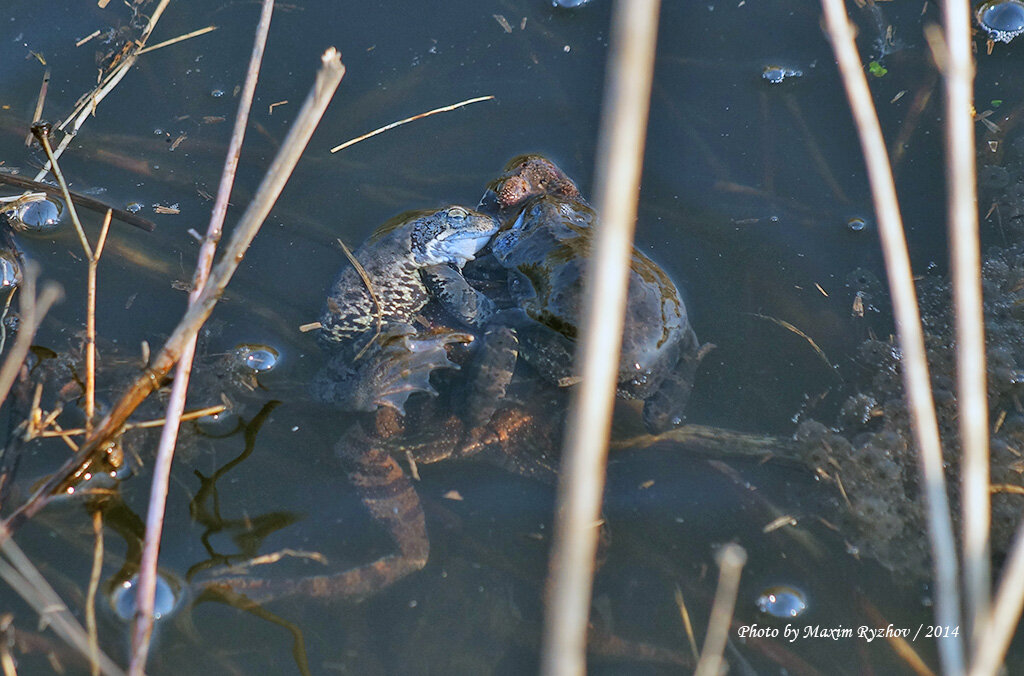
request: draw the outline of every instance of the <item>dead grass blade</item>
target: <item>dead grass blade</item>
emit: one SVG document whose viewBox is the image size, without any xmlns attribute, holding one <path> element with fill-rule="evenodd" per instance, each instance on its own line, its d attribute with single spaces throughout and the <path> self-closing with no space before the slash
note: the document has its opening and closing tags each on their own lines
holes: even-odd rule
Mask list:
<svg viewBox="0 0 1024 676">
<path fill-rule="evenodd" d="M 345 142 L 330 149 L 330 153 L 335 153 L 340 151 L 362 141 L 395 128 L 414 121 L 437 114 L 451 111 L 471 104 L 488 100 L 495 99 L 494 95 L 488 95 L 470 99 L 432 110 L 397 121 L 384 126 L 368 133 Z"/>
</svg>

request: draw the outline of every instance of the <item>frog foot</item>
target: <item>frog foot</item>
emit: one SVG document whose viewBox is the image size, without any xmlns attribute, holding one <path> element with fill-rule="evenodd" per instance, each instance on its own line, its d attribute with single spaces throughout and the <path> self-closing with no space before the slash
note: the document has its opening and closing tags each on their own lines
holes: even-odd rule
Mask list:
<svg viewBox="0 0 1024 676">
<path fill-rule="evenodd" d="M 315 378 L 313 386 L 314 395 L 322 401 L 338 405 L 350 410 L 373 412 L 381 407 L 391 407 L 404 416 L 404 406 L 410 395 L 416 392 L 424 392 L 436 396 L 437 392 L 430 383 L 430 375 L 435 369 L 460 367 L 448 359 L 448 345 L 465 344 L 474 340 L 470 334 L 449 331 L 423 335 L 411 332 L 411 326 L 378 336 L 378 347 L 374 346 L 359 360 L 353 363 L 342 355 L 335 355 Z"/>
<path fill-rule="evenodd" d="M 717 346 L 711 343 L 700 345 L 691 329 L 687 341 L 690 347 L 684 351 L 676 366 L 664 379 L 658 389 L 645 400 L 643 410 L 643 422 L 650 433 L 658 434 L 681 425 L 684 419 L 684 412 L 688 404 L 697 368 L 704 357 Z"/>
</svg>

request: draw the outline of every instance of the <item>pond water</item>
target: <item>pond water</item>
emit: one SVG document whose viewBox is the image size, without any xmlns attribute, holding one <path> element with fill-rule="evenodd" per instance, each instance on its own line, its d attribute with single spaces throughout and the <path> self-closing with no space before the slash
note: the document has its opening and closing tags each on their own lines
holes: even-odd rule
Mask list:
<svg viewBox="0 0 1024 676">
<path fill-rule="evenodd" d="M 230 399 L 235 408 L 221 421 L 185 426 L 172 479 L 160 565 L 176 584 L 213 566 L 286 550 L 319 552 L 338 570 L 386 555 L 394 546 L 367 514 L 331 451 L 349 416 L 314 403 L 306 387 L 323 360 L 312 334 L 298 328 L 317 319 L 332 276 L 346 263 L 335 239 L 354 247 L 390 217 L 409 209 L 474 203 L 510 157 L 536 151 L 551 157 L 590 195 L 611 6 L 603 0 L 567 11 L 544 0 L 452 0 L 436 11 L 412 12 L 407 3 L 302 0 L 277 7 L 228 219 L 229 228 L 248 202 L 309 87 L 321 52 L 332 44 L 340 49 L 348 72 L 296 171 L 205 330 L 190 408 Z M 862 160 L 816 3 L 707 1 L 663 6 L 636 243 L 683 287 L 696 334 L 717 346 L 702 363 L 687 415 L 690 422 L 761 434 L 792 436 L 798 414 L 829 421 L 836 411 L 824 395 L 837 386 L 861 339 L 892 332 L 885 293 L 870 287 L 884 276 Z M 611 639 L 589 659 L 592 674 L 677 673 L 690 653 L 674 591 L 680 588 L 700 642 L 716 580 L 715 548 L 734 540 L 749 550 L 735 621 L 764 627 L 917 626 L 931 622 L 928 582 L 902 579 L 854 551 L 850 535 L 829 528 L 841 503 L 835 489 L 794 464 L 682 455 L 663 445 L 613 454 L 604 509 L 612 539 L 595 586 L 594 627 L 629 642 L 616 654 Z M 553 489 L 479 463 L 453 462 L 419 468 L 432 552 L 428 566 L 360 604 L 288 598 L 254 613 L 189 595 L 158 623 L 149 673 L 255 673 L 390 673 L 517 674 L 535 671 Z M 152 235 L 115 223 L 99 272 L 100 405 L 109 405 L 138 366 L 141 342 L 158 347 L 181 317 L 197 249 L 189 229 L 205 231 L 259 12 L 258 3 L 172 0 L 149 44 L 213 24 L 217 31 L 144 55 L 74 140 L 60 163 L 73 188 L 122 209 L 134 204 L 158 226 Z M 888 140 L 901 150 L 896 170 L 916 269 L 945 269 L 940 95 L 920 27 L 938 20 L 936 8 L 883 3 L 852 10 L 864 62 L 874 61 L 872 85 Z M 61 119 L 96 80 L 95 58 L 110 30 L 130 23 L 128 6 L 8 1 L 0 11 L 0 168 L 34 176 L 43 154 L 23 143 L 44 69 L 52 73 L 43 118 Z M 106 558 L 101 588 L 109 591 L 135 572 L 156 434 L 132 433 L 124 439 L 135 470 L 113 497 L 56 503 L 22 528 L 16 539 L 81 618 L 92 558 L 91 509 L 105 510 Z M 736 673 L 912 673 L 883 640 L 738 640 L 728 654 Z M 55 353 L 77 353 L 84 320 L 86 267 L 66 214 L 56 234 L 21 238 L 21 246 L 66 293 L 35 341 Z M 981 37 L 978 107 L 1015 106 L 1012 43 L 986 58 Z M 7 511 L 66 456 L 66 447 L 54 440 L 27 446 Z M 495 98 L 400 127 L 332 155 L 329 148 L 395 120 L 484 94 Z M 99 643 L 115 660 L 126 662 L 128 626 L 101 600 Z M 88 671 L 67 647 L 43 644 L 20 658 L 26 673 L 42 673 L 51 650 L 70 674 Z M 769 590 L 796 589 L 800 618 L 780 619 L 758 610 Z M 262 370 L 253 389 L 218 365 L 238 347 Z M 318 559 L 289 557 L 259 572 L 283 577 L 324 572 Z M 4 587 L 0 606 L 25 633 L 37 628 L 32 611 Z M 764 532 L 764 525 L 786 513 L 800 525 Z M 936 665 L 934 640 L 913 643 L 927 663 Z M 852 312 L 856 292 L 871 291 L 863 318 Z M 789 323 L 814 340 L 834 369 L 802 337 L 771 318 Z M 639 643 L 665 650 L 661 660 L 644 659 Z M 101 219 L 89 212 L 85 228 L 94 239 Z M 70 404 L 61 424 L 79 424 Z M 160 417 L 156 402 L 138 416 Z"/>
</svg>

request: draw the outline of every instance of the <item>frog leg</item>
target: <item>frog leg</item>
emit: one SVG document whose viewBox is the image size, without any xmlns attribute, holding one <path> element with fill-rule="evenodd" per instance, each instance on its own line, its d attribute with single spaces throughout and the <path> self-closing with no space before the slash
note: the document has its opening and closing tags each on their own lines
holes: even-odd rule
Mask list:
<svg viewBox="0 0 1024 676">
<path fill-rule="evenodd" d="M 390 407 L 403 414 L 405 404 L 411 394 L 419 391 L 434 395 L 438 394 L 430 383 L 430 374 L 438 368 L 459 368 L 447 358 L 447 345 L 472 342 L 473 338 L 468 334 L 450 331 L 434 334 L 418 335 L 413 327 L 404 324 L 391 327 L 387 332 L 380 335 L 364 356 L 354 361 L 344 354 L 334 355 L 314 378 L 312 389 L 315 397 L 320 401 L 337 405 L 348 410 L 373 412 L 380 407 Z"/>
<path fill-rule="evenodd" d="M 422 506 L 410 480 L 376 437 L 367 435 L 357 423 L 336 445 L 335 449 L 348 476 L 374 520 L 384 526 L 396 543 L 398 551 L 361 566 L 336 573 L 281 580 L 240 576 L 217 578 L 206 583 L 205 588 L 225 589 L 242 594 L 259 603 L 290 596 L 358 601 L 366 598 L 425 566 L 429 555 L 429 543 Z"/>
<path fill-rule="evenodd" d="M 704 356 L 716 346 L 710 343 L 701 345 L 691 327 L 684 340 L 683 350 L 677 364 L 666 376 L 657 390 L 646 399 L 643 408 L 643 421 L 649 432 L 657 434 L 679 426 L 684 419 L 684 412 L 687 406 L 694 383 L 696 370 Z"/>
<path fill-rule="evenodd" d="M 511 381 L 519 353 L 519 343 L 516 333 L 508 327 L 496 326 L 486 331 L 468 368 L 463 417 L 467 426 L 472 429 L 484 425 L 491 420 L 500 403 L 505 399 L 507 388 Z"/>
<path fill-rule="evenodd" d="M 430 294 L 447 310 L 450 315 L 469 326 L 480 327 L 488 323 L 495 311 L 495 303 L 469 283 L 460 271 L 446 264 L 425 267 L 421 269 L 421 277 Z"/>
<path fill-rule="evenodd" d="M 528 363 L 548 380 L 554 382 L 560 387 L 568 387 L 579 382 L 579 375 L 573 371 L 574 356 L 576 343 L 553 329 L 530 319 L 524 313 L 521 320 L 514 325 L 519 341 L 521 354 Z"/>
</svg>

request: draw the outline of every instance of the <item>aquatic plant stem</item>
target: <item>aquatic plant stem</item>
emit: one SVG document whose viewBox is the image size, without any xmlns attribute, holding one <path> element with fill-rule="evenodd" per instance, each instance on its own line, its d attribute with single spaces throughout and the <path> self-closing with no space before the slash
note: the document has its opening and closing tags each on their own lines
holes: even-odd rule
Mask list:
<svg viewBox="0 0 1024 676">
<path fill-rule="evenodd" d="M 281 147 L 249 205 L 234 228 L 223 254 L 212 270 L 206 286 L 161 348 L 153 357 L 149 367 L 125 390 L 80 449 L 37 489 L 30 499 L 3 521 L 4 530 L 0 532 L 0 543 L 15 528 L 43 508 L 57 491 L 67 487 L 78 469 L 90 459 L 104 443 L 117 434 L 136 407 L 161 384 L 181 354 L 186 344 L 210 315 L 244 257 L 245 253 L 291 174 L 345 72 L 338 52 L 330 47 L 321 58 L 322 64 L 312 88 Z"/>
<path fill-rule="evenodd" d="M 171 467 L 182 414 L 184 410 L 198 333 L 193 333 L 185 343 L 178 361 L 166 415 L 166 422 L 162 429 L 153 473 L 139 578 L 129 674 L 141 676 L 145 670 L 153 624 L 158 557 Z M 206 284 L 221 235 L 240 155 L 271 22 L 274 0 L 264 0 L 255 35 L 253 47 L 218 190 L 207 232 L 200 248 L 189 299 L 190 306 L 194 306 Z"/>
<path fill-rule="evenodd" d="M 900 364 L 914 440 L 918 450 L 935 578 L 935 615 L 937 624 L 949 627 L 961 626 L 961 610 L 958 583 L 958 560 L 943 468 L 943 459 L 936 415 L 930 385 L 924 340 L 911 269 L 896 192 L 880 126 L 854 39 L 854 34 L 842 0 L 822 0 L 826 31 L 833 48 L 862 146 L 878 222 L 881 242 L 893 304 L 896 329 L 902 356 Z M 956 636 L 939 640 L 938 648 L 944 671 L 949 676 L 959 676 L 965 672 L 962 638 Z"/>
<path fill-rule="evenodd" d="M 747 552 L 740 546 L 732 542 L 723 546 L 716 557 L 720 567 L 720 574 L 701 655 L 694 672 L 695 676 L 716 676 L 720 673 L 723 654 L 728 639 L 732 616 L 737 598 L 741 572 L 747 560 Z"/>
<path fill-rule="evenodd" d="M 611 45 L 607 67 L 601 127 L 597 152 L 595 189 L 597 210 L 603 220 L 595 227 L 593 257 L 588 261 L 581 334 L 576 357 L 576 370 L 583 376 L 571 402 L 559 476 L 558 498 L 545 604 L 545 625 L 541 649 L 541 673 L 547 676 L 581 676 L 585 669 L 585 648 L 611 420 L 617 380 L 631 252 L 650 99 L 660 0 L 617 0 L 613 11 Z"/>
<path fill-rule="evenodd" d="M 958 423 L 961 443 L 962 529 L 965 605 L 969 645 L 972 649 L 978 641 L 977 627 L 989 610 L 991 582 L 990 557 L 990 499 L 989 420 L 987 396 L 987 378 L 976 181 L 973 93 L 974 66 L 973 62 L 970 8 L 967 2 L 948 0 L 942 3 L 945 32 L 946 55 L 940 59 L 946 90 L 946 166 L 949 233 L 956 334 Z"/>
</svg>

